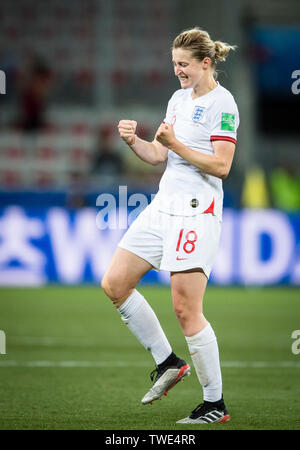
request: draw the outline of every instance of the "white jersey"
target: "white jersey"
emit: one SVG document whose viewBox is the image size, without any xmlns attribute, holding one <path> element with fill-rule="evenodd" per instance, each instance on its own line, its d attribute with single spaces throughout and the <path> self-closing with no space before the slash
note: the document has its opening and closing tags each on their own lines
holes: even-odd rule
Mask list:
<svg viewBox="0 0 300 450">
<path fill-rule="evenodd" d="M 237 106 L 231 93 L 219 84 L 212 91 L 195 99 L 192 98 L 192 88 L 177 90 L 169 100 L 165 121 L 173 125 L 176 138 L 184 145 L 196 151 L 210 155 L 214 153 L 212 142 L 216 140 L 223 140 L 236 143 L 236 134 L 239 123 L 239 116 Z M 223 197 L 222 180 L 204 172 L 169 149 L 167 166 L 159 185 L 159 190 L 152 202 L 152 206 L 167 214 L 190 216 L 205 212 L 213 212 L 221 221 L 222 215 Z"/>
</svg>

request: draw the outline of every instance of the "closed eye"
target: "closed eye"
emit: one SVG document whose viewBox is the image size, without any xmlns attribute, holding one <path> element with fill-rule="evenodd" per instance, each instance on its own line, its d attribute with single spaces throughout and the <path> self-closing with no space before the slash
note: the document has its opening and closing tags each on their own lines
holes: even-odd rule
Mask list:
<svg viewBox="0 0 300 450">
<path fill-rule="evenodd" d="M 183 62 L 179 62 L 178 65 L 182 67 L 187 67 L 188 65 L 188 63 Z M 177 64 L 174 60 L 173 63 L 173 64 L 175 68 Z"/>
</svg>

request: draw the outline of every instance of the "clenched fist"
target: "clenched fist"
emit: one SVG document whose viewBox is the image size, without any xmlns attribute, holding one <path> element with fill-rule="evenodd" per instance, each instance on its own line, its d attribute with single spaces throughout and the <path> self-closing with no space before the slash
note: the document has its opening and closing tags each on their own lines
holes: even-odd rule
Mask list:
<svg viewBox="0 0 300 450">
<path fill-rule="evenodd" d="M 156 140 L 162 144 L 164 146 L 168 148 L 172 148 L 173 145 L 175 140 L 176 140 L 173 127 L 172 125 L 164 122 L 162 122 L 156 133 Z"/>
<path fill-rule="evenodd" d="M 135 142 L 135 133 L 137 125 L 137 121 L 127 120 L 121 120 L 118 125 L 118 128 L 120 136 L 129 146 L 134 144 Z"/>
</svg>

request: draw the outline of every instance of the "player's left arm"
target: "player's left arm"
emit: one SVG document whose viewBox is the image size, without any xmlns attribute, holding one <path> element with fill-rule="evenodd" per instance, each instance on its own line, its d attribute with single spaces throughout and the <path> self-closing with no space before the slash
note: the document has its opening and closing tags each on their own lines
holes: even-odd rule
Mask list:
<svg viewBox="0 0 300 450">
<path fill-rule="evenodd" d="M 228 175 L 230 171 L 235 151 L 235 143 L 224 140 L 216 140 L 212 142 L 214 152 L 213 156 L 198 152 L 186 146 L 176 139 L 172 125 L 163 123 L 157 132 L 156 139 L 163 145 L 176 153 L 184 159 L 200 169 L 204 172 L 222 179 L 225 179 Z"/>
<path fill-rule="evenodd" d="M 235 143 L 219 140 L 212 143 L 214 150 L 214 155 L 209 155 L 198 152 L 184 145 L 178 141 L 175 144 L 172 148 L 172 150 L 184 159 L 200 169 L 204 172 L 222 179 L 225 179 L 228 175 L 230 171 L 232 163 L 235 150 Z"/>
</svg>

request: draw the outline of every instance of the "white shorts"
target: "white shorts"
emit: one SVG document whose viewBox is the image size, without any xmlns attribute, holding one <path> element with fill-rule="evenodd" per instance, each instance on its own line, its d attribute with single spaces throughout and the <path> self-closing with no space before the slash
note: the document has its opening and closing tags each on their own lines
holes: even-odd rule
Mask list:
<svg viewBox="0 0 300 450">
<path fill-rule="evenodd" d="M 206 214 L 204 213 L 192 216 L 177 216 L 161 212 L 154 208 L 150 204 L 137 218 L 131 225 L 119 243 L 119 247 L 127 250 L 133 253 L 147 261 L 157 270 L 166 270 L 172 272 L 177 272 L 195 268 L 201 268 L 207 277 L 209 278 L 214 260 L 218 250 L 221 230 L 221 222 L 217 217 L 210 213 Z"/>
</svg>

